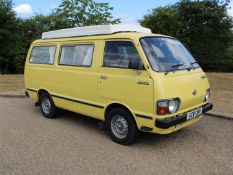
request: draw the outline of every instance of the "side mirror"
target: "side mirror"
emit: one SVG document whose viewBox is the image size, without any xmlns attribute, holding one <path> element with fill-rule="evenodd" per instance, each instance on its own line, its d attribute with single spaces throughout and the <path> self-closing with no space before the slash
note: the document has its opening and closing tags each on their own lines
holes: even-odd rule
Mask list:
<svg viewBox="0 0 233 175">
<path fill-rule="evenodd" d="M 129 66 L 128 64 L 129 69 L 139 70 L 140 68 L 140 64 L 138 60 L 136 59 L 131 59 L 129 62 Z"/>
</svg>

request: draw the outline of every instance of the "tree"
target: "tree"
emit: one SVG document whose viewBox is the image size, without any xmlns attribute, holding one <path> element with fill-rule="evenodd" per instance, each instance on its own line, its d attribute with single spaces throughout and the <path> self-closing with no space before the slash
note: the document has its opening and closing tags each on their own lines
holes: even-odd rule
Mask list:
<svg viewBox="0 0 233 175">
<path fill-rule="evenodd" d="M 41 38 L 41 34 L 44 32 L 45 32 L 57 29 L 55 26 L 55 22 L 54 20 L 55 16 L 53 14 L 45 16 L 45 15 L 38 14 L 34 16 L 33 17 L 24 19 L 20 21 L 20 28 L 19 32 L 21 37 L 21 42 L 23 45 L 22 49 L 23 48 L 28 49 L 31 43 L 35 40 Z"/>
<path fill-rule="evenodd" d="M 173 36 L 181 40 L 190 50 L 201 65 L 206 71 L 233 71 L 233 53 L 229 54 L 231 45 L 233 40 L 232 31 L 233 24 L 232 19 L 227 13 L 227 9 L 229 5 L 229 1 L 221 2 L 217 0 L 209 0 L 201 1 L 197 0 L 193 1 L 189 0 L 182 0 L 174 5 L 163 7 L 157 8 L 152 10 L 152 12 L 144 16 L 144 19 L 140 21 L 141 25 L 151 28 L 154 33 L 161 33 Z"/>
<path fill-rule="evenodd" d="M 176 12 L 176 9 L 171 6 L 166 6 L 164 7 L 159 7 L 155 9 L 152 9 L 152 12 L 146 15 L 145 15 L 143 20 L 139 21 L 141 25 L 145 26 L 149 28 L 155 33 L 161 33 L 166 35 L 177 36 L 179 35 L 179 30 L 175 30 L 178 29 L 180 29 L 182 25 L 182 23 L 179 19 L 178 21 L 178 16 Z"/>
<path fill-rule="evenodd" d="M 55 17 L 56 28 L 64 28 L 82 26 L 96 25 L 107 24 L 115 24 L 120 22 L 120 19 L 114 19 L 111 13 L 113 9 L 113 7 L 109 7 L 109 3 L 97 3 L 92 0 L 63 0 L 62 3 L 56 10 L 53 14 L 53 15 L 58 17 L 56 19 Z"/>
<path fill-rule="evenodd" d="M 40 38 L 42 33 L 48 31 L 64 28 L 71 27 L 88 25 L 111 24 L 119 23 L 121 21 L 118 19 L 114 19 L 111 13 L 113 9 L 108 3 L 97 3 L 92 0 L 63 0 L 61 5 L 54 11 L 50 15 L 45 15 L 37 14 L 33 17 L 24 19 L 18 18 L 13 10 L 12 0 L 0 0 L 0 49 L 0 73 L 23 73 L 24 63 L 27 53 L 28 49 L 33 41 Z"/>
<path fill-rule="evenodd" d="M 33 41 L 40 38 L 42 33 L 48 31 L 71 27 L 91 25 L 106 24 L 113 24 L 121 22 L 119 19 L 113 19 L 111 12 L 114 9 L 107 3 L 97 3 L 91 0 L 63 0 L 62 3 L 55 11 L 48 15 L 44 15 L 38 14 L 30 18 L 25 19 L 21 19 L 19 24 L 20 28 L 19 33 L 20 37 L 20 41 L 19 46 L 21 49 L 19 55 L 24 58 L 26 57 L 27 51 Z M 22 65 L 17 67 L 21 67 L 21 73 L 22 71 Z"/>
<path fill-rule="evenodd" d="M 12 1 L 10 0 L 0 0 L 0 25 L 1 23 L 0 32 L 0 74 L 5 73 L 9 69 L 13 69 L 11 65 L 13 65 L 11 63 L 13 62 L 16 51 L 17 53 L 17 48 L 15 47 L 17 44 L 17 33 L 15 32 L 17 28 L 17 19 L 15 15 L 15 13 L 12 9 Z"/>
<path fill-rule="evenodd" d="M 30 18 L 21 20 L 20 23 L 21 33 L 20 35 L 24 43 L 27 43 L 26 48 L 28 48 L 31 42 L 36 39 L 40 38 L 43 32 L 65 28 L 80 26 L 94 25 L 103 24 L 112 24 L 119 23 L 119 19 L 113 19 L 113 18 L 110 12 L 114 8 L 110 7 L 108 3 L 97 3 L 91 0 L 63 0 L 62 3 L 55 11 L 48 15 L 37 14 Z"/>
</svg>

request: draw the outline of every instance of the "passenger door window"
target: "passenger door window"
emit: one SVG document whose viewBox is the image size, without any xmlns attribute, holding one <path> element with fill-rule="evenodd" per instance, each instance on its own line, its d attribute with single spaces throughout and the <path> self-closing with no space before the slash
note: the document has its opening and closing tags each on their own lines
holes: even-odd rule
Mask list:
<svg viewBox="0 0 233 175">
<path fill-rule="evenodd" d="M 129 41 L 106 41 L 105 45 L 104 60 L 103 66 L 106 67 L 125 68 L 129 68 L 129 62 L 134 59 L 139 61 L 140 65 L 140 69 L 143 69 L 143 65 L 136 49 L 133 43 Z"/>
<path fill-rule="evenodd" d="M 80 66 L 91 66 L 92 60 L 93 55 L 94 47 L 93 45 L 85 44 L 86 45 L 82 44 L 77 45 L 65 45 L 61 47 L 61 51 L 60 60 L 59 64 L 63 65 Z"/>
<path fill-rule="evenodd" d="M 30 63 L 41 64 L 53 64 L 54 62 L 54 58 L 56 50 L 56 46 L 37 46 L 33 47 L 30 57 Z"/>
</svg>

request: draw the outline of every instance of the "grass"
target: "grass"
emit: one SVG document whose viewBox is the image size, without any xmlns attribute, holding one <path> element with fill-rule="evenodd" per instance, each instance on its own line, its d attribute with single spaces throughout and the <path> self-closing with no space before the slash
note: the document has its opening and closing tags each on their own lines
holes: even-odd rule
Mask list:
<svg viewBox="0 0 233 175">
<path fill-rule="evenodd" d="M 207 73 L 207 74 L 211 87 L 212 90 L 221 91 L 233 91 L 233 73 Z"/>
<path fill-rule="evenodd" d="M 231 116 L 233 117 L 233 73 L 207 73 L 208 78 L 210 82 L 211 88 L 211 100 L 214 104 L 214 107 L 213 112 L 226 115 Z M 1 76 L 0 77 L 0 93 L 13 92 L 18 92 L 23 91 L 24 87 L 24 84 L 23 75 L 3 75 Z"/>
<path fill-rule="evenodd" d="M 211 89 L 211 101 L 213 102 L 214 106 L 213 110 L 212 112 L 223 115 L 225 115 L 233 117 L 233 77 L 233 73 L 207 73 L 208 78 L 210 83 Z"/>
<path fill-rule="evenodd" d="M 23 75 L 0 75 L 0 93 L 3 92 L 14 91 L 12 92 L 22 91 L 24 88 L 24 80 Z"/>
</svg>

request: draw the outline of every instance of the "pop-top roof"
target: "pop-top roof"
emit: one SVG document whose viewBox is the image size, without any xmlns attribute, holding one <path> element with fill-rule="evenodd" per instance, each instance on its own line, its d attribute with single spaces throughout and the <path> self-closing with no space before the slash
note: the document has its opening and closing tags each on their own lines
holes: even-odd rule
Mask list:
<svg viewBox="0 0 233 175">
<path fill-rule="evenodd" d="M 47 32 L 44 32 L 42 35 L 42 39 L 62 38 L 71 37 L 85 36 L 96 35 L 112 34 L 120 32 L 130 32 L 147 33 L 151 34 L 151 30 L 147 28 L 141 27 L 143 26 L 133 25 L 129 25 L 121 24 L 119 25 L 101 25 L 95 26 L 79 27 L 64 29 Z"/>
</svg>

